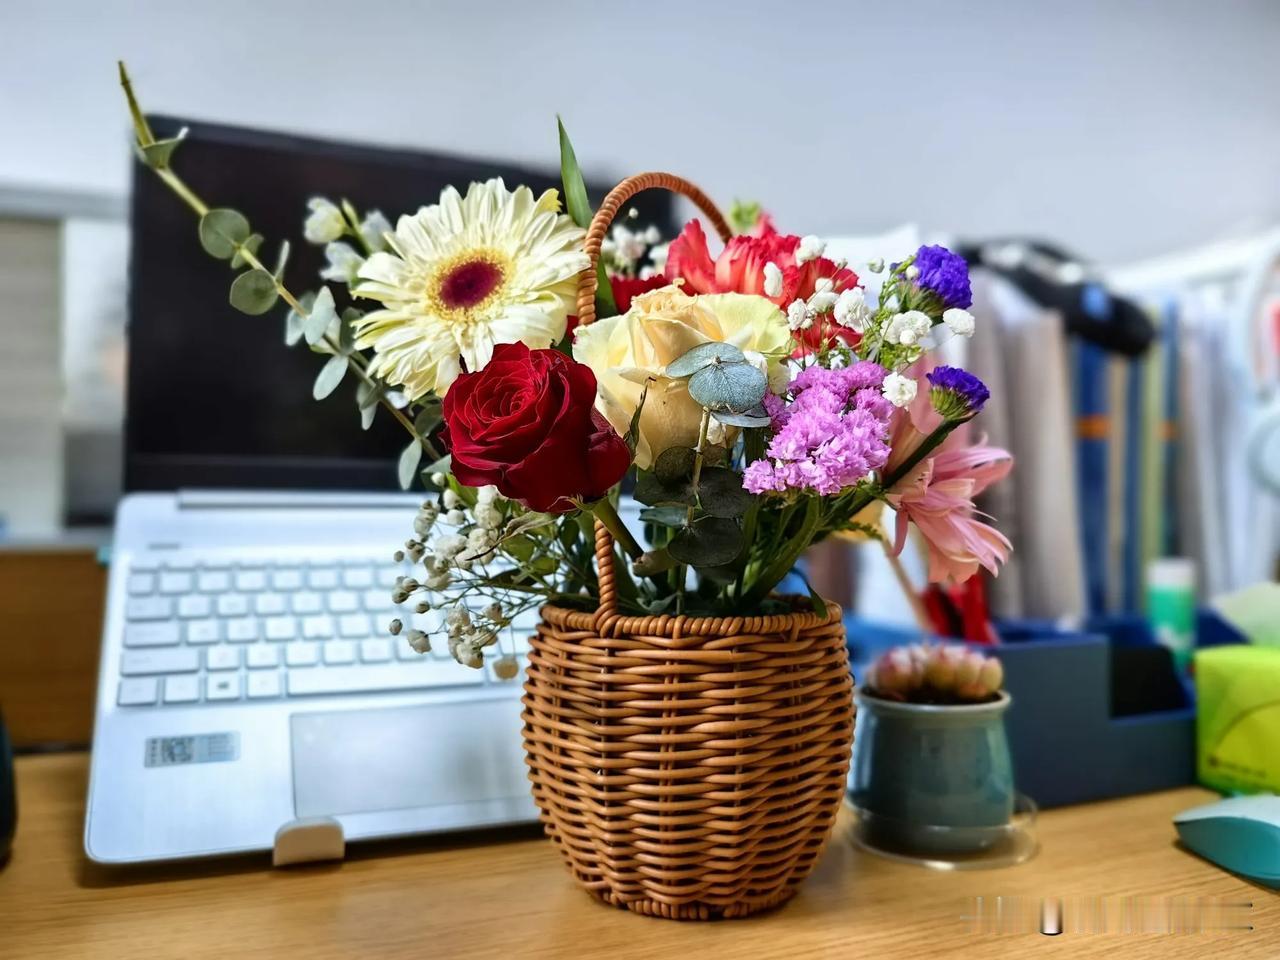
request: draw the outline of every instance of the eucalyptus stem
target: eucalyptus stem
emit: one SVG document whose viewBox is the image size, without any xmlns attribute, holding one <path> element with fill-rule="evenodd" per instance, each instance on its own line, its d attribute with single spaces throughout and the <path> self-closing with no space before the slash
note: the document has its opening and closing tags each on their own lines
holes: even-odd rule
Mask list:
<svg viewBox="0 0 1280 960">
<path fill-rule="evenodd" d="M 118 61 L 120 80 L 133 122 L 136 140 L 140 149 L 156 144 L 155 136 L 138 103 L 124 62 Z M 240 243 L 235 243 L 235 255 L 248 266 L 271 276 L 277 293 L 297 315 L 305 321 L 310 315 L 277 275 L 266 268 L 252 251 Z M 164 183 L 201 218 L 210 212 L 210 208 L 170 167 L 147 164 Z M 381 393 L 378 400 L 391 414 L 422 446 L 433 461 L 439 459 L 440 454 L 425 436 L 419 434 L 410 418 Z M 367 363 L 363 356 L 353 351 L 345 354 L 331 336 L 326 333 L 322 340 L 336 355 L 344 356 L 349 368 L 368 386 L 376 386 L 375 380 L 367 374 Z"/>
<path fill-rule="evenodd" d="M 694 459 L 691 476 L 691 487 L 696 497 L 704 460 L 704 450 L 710 425 L 710 410 L 704 407 L 700 423 L 697 443 L 694 449 Z M 683 613 L 686 590 L 687 568 L 685 564 L 678 564 L 676 576 L 677 581 L 676 610 L 677 616 Z M 695 505 L 690 503 L 686 511 L 686 527 L 691 527 L 694 521 Z"/>
</svg>

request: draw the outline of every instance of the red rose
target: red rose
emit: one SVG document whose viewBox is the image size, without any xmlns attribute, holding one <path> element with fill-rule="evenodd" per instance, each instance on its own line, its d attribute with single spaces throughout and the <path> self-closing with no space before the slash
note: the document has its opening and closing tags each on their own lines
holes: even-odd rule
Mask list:
<svg viewBox="0 0 1280 960">
<path fill-rule="evenodd" d="M 564 512 L 574 507 L 569 498 L 596 500 L 623 477 L 632 460 L 626 443 L 594 408 L 597 381 L 591 369 L 554 349 L 531 350 L 522 343 L 496 345 L 491 361 L 478 372 L 460 374 L 443 399 L 445 439 L 452 456 L 452 472 L 460 482 L 469 486 L 494 485 L 503 495 L 539 512 Z"/>
</svg>

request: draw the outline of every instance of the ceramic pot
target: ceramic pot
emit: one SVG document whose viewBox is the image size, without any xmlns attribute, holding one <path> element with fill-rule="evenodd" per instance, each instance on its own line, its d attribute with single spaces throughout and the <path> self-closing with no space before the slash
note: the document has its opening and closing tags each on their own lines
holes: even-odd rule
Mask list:
<svg viewBox="0 0 1280 960">
<path fill-rule="evenodd" d="M 863 814 L 863 828 L 872 843 L 926 854 L 979 852 L 1005 837 L 1014 807 L 1012 768 L 1003 717 L 1012 700 L 1004 691 L 992 702 L 958 705 L 925 705 L 886 700 L 859 691 L 850 799 Z"/>
</svg>

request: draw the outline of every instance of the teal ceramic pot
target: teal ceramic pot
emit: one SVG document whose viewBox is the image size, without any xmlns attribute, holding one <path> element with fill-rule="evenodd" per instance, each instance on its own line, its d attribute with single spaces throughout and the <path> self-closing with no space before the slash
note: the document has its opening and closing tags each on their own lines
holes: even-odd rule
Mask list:
<svg viewBox="0 0 1280 960">
<path fill-rule="evenodd" d="M 977 852 L 996 843 L 1006 835 L 1014 807 L 1012 768 L 1003 717 L 1012 700 L 1006 692 L 990 703 L 955 705 L 924 705 L 885 700 L 858 691 L 850 798 L 863 815 L 862 827 L 871 843 L 927 854 Z"/>
</svg>

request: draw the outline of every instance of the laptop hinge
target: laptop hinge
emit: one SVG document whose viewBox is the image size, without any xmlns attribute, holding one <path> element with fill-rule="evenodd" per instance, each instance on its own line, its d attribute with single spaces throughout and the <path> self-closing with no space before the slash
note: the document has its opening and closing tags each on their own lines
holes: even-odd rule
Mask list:
<svg viewBox="0 0 1280 960">
<path fill-rule="evenodd" d="M 422 501 L 422 494 L 325 491 L 219 490 L 183 489 L 176 492 L 177 502 L 179 510 L 230 509 L 269 509 L 273 510 L 296 509 L 310 510 L 321 509 L 409 509 Z"/>
</svg>

